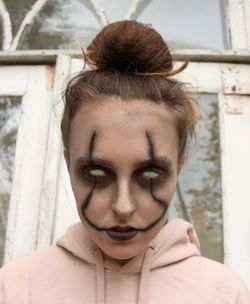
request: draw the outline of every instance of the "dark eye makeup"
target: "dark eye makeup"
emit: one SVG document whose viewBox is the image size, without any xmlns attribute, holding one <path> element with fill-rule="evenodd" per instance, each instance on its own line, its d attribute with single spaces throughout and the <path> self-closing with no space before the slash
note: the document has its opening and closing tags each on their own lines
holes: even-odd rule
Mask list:
<svg viewBox="0 0 250 304">
<path fill-rule="evenodd" d="M 135 175 L 134 173 L 135 178 L 142 187 L 149 186 L 151 182 L 152 183 L 155 185 L 159 185 L 163 183 L 169 175 L 169 173 L 167 169 L 163 167 L 153 166 L 149 166 L 147 167 L 141 168 L 136 170 Z"/>
<path fill-rule="evenodd" d="M 169 168 L 167 167 L 152 164 L 137 168 L 133 173 L 133 178 L 140 186 L 144 187 L 149 186 L 151 181 L 154 185 L 158 185 L 164 182 L 170 175 Z M 91 183 L 95 180 L 96 184 L 105 186 L 107 184 L 113 181 L 116 177 L 115 172 L 111 169 L 101 165 L 92 162 L 89 164 L 83 165 L 77 170 L 80 178 L 85 182 Z"/>
<path fill-rule="evenodd" d="M 110 181 L 114 178 L 114 174 L 111 171 L 111 170 L 99 165 L 91 164 L 89 165 L 81 166 L 79 171 L 79 175 L 81 179 L 85 182 L 93 183 L 94 180 L 97 184 L 104 184 Z"/>
</svg>

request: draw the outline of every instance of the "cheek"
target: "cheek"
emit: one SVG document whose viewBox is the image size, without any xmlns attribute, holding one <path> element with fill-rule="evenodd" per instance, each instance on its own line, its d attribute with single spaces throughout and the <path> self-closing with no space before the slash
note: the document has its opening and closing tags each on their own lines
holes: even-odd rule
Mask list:
<svg viewBox="0 0 250 304">
<path fill-rule="evenodd" d="M 169 203 L 170 203 L 174 194 L 176 188 L 177 178 L 178 177 L 173 177 L 175 178 L 171 178 L 171 180 L 166 181 L 163 185 L 157 188 L 157 187 L 154 188 L 154 192 L 155 194 Z"/>
<path fill-rule="evenodd" d="M 114 190 L 112 186 L 110 186 L 104 189 L 100 189 L 96 188 L 93 193 L 91 200 L 88 207 L 85 212 L 87 216 L 91 221 L 95 221 L 98 219 L 102 219 L 111 211 L 112 207 L 112 203 L 114 194 Z M 83 196 L 81 198 L 81 206 L 84 201 L 89 192 L 85 192 Z"/>
<path fill-rule="evenodd" d="M 155 201 L 154 197 L 166 203 L 166 204 L 170 204 L 176 187 L 176 178 L 170 178 L 172 179 L 167 181 L 161 185 L 153 185 L 152 189 L 152 193 L 150 187 L 147 188 L 149 189 L 143 189 L 138 188 L 135 192 L 136 193 L 135 198 L 136 203 L 138 212 L 145 215 L 145 216 L 152 217 L 152 214 L 157 214 L 162 212 L 162 207 Z"/>
</svg>

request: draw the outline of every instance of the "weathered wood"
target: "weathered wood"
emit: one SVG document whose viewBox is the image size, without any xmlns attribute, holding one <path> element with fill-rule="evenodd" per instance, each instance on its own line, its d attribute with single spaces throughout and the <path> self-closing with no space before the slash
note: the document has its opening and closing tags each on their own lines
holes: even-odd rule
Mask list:
<svg viewBox="0 0 250 304">
<path fill-rule="evenodd" d="M 249 195 L 250 163 L 249 159 L 250 151 L 250 143 L 249 139 L 250 125 L 250 96 L 228 95 L 223 95 L 222 92 L 219 96 L 220 116 L 220 134 L 221 160 L 223 207 L 223 230 L 224 252 L 224 263 L 228 265 L 240 274 L 250 289 L 250 264 L 249 260 L 250 248 L 249 234 L 250 228 L 250 206 Z M 235 105 L 235 111 L 230 106 Z"/>
<path fill-rule="evenodd" d="M 47 138 L 49 114 L 51 110 L 50 101 L 46 87 L 46 66 L 30 66 L 27 78 L 23 78 L 21 82 L 26 83 L 25 92 L 23 92 L 22 107 L 22 114 L 17 137 L 13 184 L 9 209 L 8 221 L 5 251 L 5 262 L 19 255 L 29 252 L 35 248 L 37 233 L 37 227 L 39 212 L 40 199 L 42 184 Z M 5 80 L 11 82 L 14 90 L 21 85 L 15 79 L 15 72 L 11 77 Z M 12 93 L 10 89 L 9 96 Z"/>
<path fill-rule="evenodd" d="M 129 19 L 133 19 L 134 16 L 137 11 L 137 10 L 139 6 L 143 0 L 132 0 L 132 1 L 129 7 L 124 19 L 131 20 Z"/>
<path fill-rule="evenodd" d="M 231 42 L 231 46 L 233 50 L 250 50 L 250 24 L 249 20 L 250 12 L 250 0 L 243 0 L 239 1 L 231 0 L 226 1 L 227 23 L 230 38 Z"/>
<path fill-rule="evenodd" d="M 59 179 L 60 165 L 62 153 L 62 142 L 60 128 L 60 123 L 64 106 L 62 99 L 62 87 L 66 77 L 68 76 L 70 67 L 70 56 L 58 56 L 54 81 L 53 86 L 53 91 L 49 127 L 48 140 L 46 146 L 46 159 L 44 165 L 44 172 L 40 202 L 40 209 L 36 242 L 36 248 L 43 248 L 50 245 L 53 233 L 57 196 L 58 194 L 58 187 L 60 187 Z"/>
<path fill-rule="evenodd" d="M 30 65 L 39 64 L 55 64 L 58 55 L 68 55 L 74 58 L 82 58 L 82 53 L 78 50 L 65 50 L 30 50 L 10 52 L 0 52 L 0 65 L 17 65 L 32 64 Z M 221 51 L 197 50 L 175 50 L 173 53 L 174 59 L 178 61 L 203 62 L 214 62 L 237 63 L 250 63 L 250 51 Z"/>
<path fill-rule="evenodd" d="M 17 47 L 19 43 L 20 39 L 24 33 L 26 28 L 32 23 L 35 17 L 47 2 L 49 0 L 37 0 L 32 6 L 25 16 L 20 26 L 19 27 L 18 31 L 11 44 L 10 50 L 12 51 L 16 50 Z"/>
<path fill-rule="evenodd" d="M 97 15 L 100 22 L 100 23 L 103 27 L 109 23 L 109 22 L 104 9 L 100 1 L 98 0 L 89 0 L 89 1 L 93 7 L 95 11 L 96 15 Z"/>
<path fill-rule="evenodd" d="M 11 43 L 12 39 L 12 29 L 10 17 L 9 13 L 3 0 L 0 0 L 0 13 L 2 17 L 3 38 L 3 50 L 9 50 L 10 48 Z"/>
</svg>

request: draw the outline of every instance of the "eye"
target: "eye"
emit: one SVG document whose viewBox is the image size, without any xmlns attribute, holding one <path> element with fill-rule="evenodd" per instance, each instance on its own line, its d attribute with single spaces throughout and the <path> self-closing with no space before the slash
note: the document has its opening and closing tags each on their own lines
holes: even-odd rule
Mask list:
<svg viewBox="0 0 250 304">
<path fill-rule="evenodd" d="M 144 187 L 148 188 L 150 186 L 151 182 L 155 185 L 159 185 L 164 182 L 166 176 L 165 172 L 163 168 L 155 167 L 148 167 L 140 169 L 136 173 L 136 178 L 138 183 L 144 188 Z"/>
<path fill-rule="evenodd" d="M 154 179 L 158 178 L 161 174 L 160 173 L 153 170 L 146 170 L 141 173 L 141 177 L 145 178 L 146 179 Z"/>
<path fill-rule="evenodd" d="M 80 175 L 81 179 L 85 182 L 92 184 L 94 182 L 98 184 L 99 186 L 103 185 L 103 186 L 112 181 L 114 177 L 112 171 L 104 167 L 97 165 L 93 165 L 91 164 L 81 168 Z"/>
<path fill-rule="evenodd" d="M 88 173 L 94 177 L 103 177 L 107 174 L 106 173 L 103 169 L 97 168 L 91 168 L 93 169 L 89 169 L 88 172 Z"/>
</svg>

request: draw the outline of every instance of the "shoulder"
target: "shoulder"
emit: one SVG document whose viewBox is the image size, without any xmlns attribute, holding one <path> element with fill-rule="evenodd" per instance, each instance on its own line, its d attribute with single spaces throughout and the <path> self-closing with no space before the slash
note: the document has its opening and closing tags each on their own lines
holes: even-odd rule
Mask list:
<svg viewBox="0 0 250 304">
<path fill-rule="evenodd" d="M 200 257 L 193 257 L 194 268 L 193 268 L 195 272 L 199 272 L 199 277 L 205 280 L 209 281 L 215 292 L 218 296 L 221 302 L 221 303 L 246 304 L 250 304 L 250 293 L 242 279 L 236 272 L 227 266 L 218 262 L 200 256 Z"/>
<path fill-rule="evenodd" d="M 2 287 L 4 285 L 5 289 L 9 286 L 24 286 L 28 281 L 28 277 L 33 273 L 38 273 L 42 271 L 46 268 L 47 269 L 51 269 L 55 265 L 55 261 L 66 260 L 65 256 L 66 252 L 60 248 L 56 246 L 52 246 L 45 249 L 41 249 L 22 256 L 16 258 L 9 262 L 0 269 L 0 282 Z"/>
<path fill-rule="evenodd" d="M 67 252 L 59 247 L 55 246 L 51 246 L 51 247 L 33 252 L 17 258 L 9 262 L 0 269 L 0 304 L 2 298 L 7 299 L 11 299 L 10 301 L 19 295 L 25 296 L 27 290 L 27 293 L 29 289 L 30 279 L 35 280 L 43 276 L 44 273 L 48 273 L 54 270 L 52 269 L 58 266 L 57 260 L 61 265 L 60 261 L 67 261 Z"/>
<path fill-rule="evenodd" d="M 54 246 L 51 246 L 51 247 L 32 252 L 15 258 L 4 265 L 3 266 L 0 270 L 0 272 L 1 278 L 5 278 L 12 277 L 13 275 L 17 276 L 21 276 L 22 275 L 33 265 L 35 265 L 40 262 L 44 260 L 45 261 L 51 256 L 55 255 L 56 250 L 58 249 Z"/>
<path fill-rule="evenodd" d="M 61 258 L 65 255 L 65 251 L 60 248 L 60 247 L 55 246 L 51 246 L 45 249 L 40 249 L 16 258 L 11 261 L 7 263 L 0 269 L 0 273 L 3 274 L 7 273 L 11 274 L 14 270 L 15 273 L 25 271 L 29 268 L 33 266 L 37 265 L 40 263 L 44 264 L 44 263 L 48 264 L 51 259 L 56 258 Z"/>
</svg>

